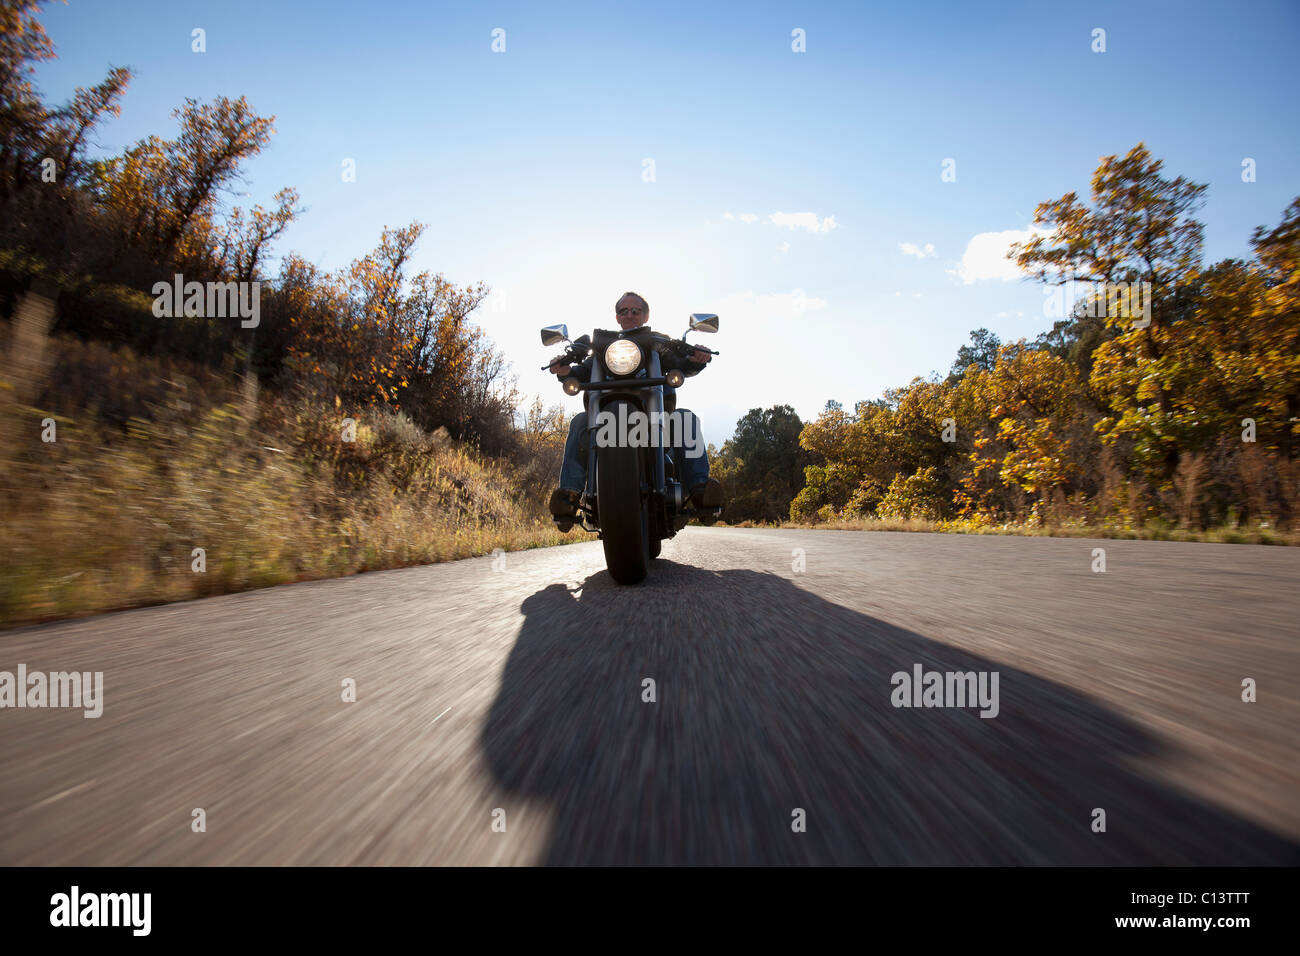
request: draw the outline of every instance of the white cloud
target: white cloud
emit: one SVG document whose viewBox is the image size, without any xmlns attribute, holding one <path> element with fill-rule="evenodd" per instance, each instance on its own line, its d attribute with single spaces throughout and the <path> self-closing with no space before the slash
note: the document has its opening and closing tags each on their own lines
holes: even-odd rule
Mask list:
<svg viewBox="0 0 1300 956">
<path fill-rule="evenodd" d="M 977 281 L 988 280 L 1009 281 L 1025 277 L 1014 261 L 1006 256 L 1011 243 L 1027 241 L 1035 235 L 1047 235 L 1046 231 L 1032 229 L 978 233 L 969 241 L 958 268 L 948 272 L 960 277 L 964 284 L 972 284 Z"/>
<path fill-rule="evenodd" d="M 749 322 L 772 318 L 783 319 L 794 318 L 809 312 L 818 311 L 827 308 L 829 304 L 826 300 L 808 295 L 804 289 L 796 289 L 788 293 L 771 293 L 757 294 L 752 291 L 730 294 L 717 304 L 717 314 L 735 315 L 738 319 Z"/>
<path fill-rule="evenodd" d="M 782 253 L 788 253 L 789 249 L 791 248 L 791 244 L 787 241 L 781 244 L 777 249 Z"/>
<path fill-rule="evenodd" d="M 920 259 L 928 258 L 935 254 L 935 246 L 931 243 L 927 243 L 922 247 L 912 243 L 900 243 L 899 247 L 904 255 L 914 256 Z"/>
<path fill-rule="evenodd" d="M 812 233 L 829 232 L 838 227 L 834 216 L 819 218 L 814 212 L 792 213 L 775 212 L 767 216 L 765 221 L 776 226 L 794 229 L 803 229 Z M 723 220 L 738 221 L 749 225 L 760 221 L 764 217 L 749 213 L 737 215 L 730 212 L 723 212 Z"/>
<path fill-rule="evenodd" d="M 837 224 L 834 216 L 829 216 L 819 220 L 816 214 L 811 212 L 797 213 L 791 213 L 775 212 L 768 216 L 768 221 L 778 226 L 794 229 L 803 229 L 812 233 L 829 232 L 836 228 Z"/>
</svg>

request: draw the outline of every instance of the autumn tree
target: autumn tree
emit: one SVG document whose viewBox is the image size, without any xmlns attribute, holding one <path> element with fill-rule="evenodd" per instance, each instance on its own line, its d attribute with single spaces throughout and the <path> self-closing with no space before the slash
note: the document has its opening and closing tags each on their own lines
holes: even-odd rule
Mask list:
<svg viewBox="0 0 1300 956">
<path fill-rule="evenodd" d="M 152 135 L 126 151 L 122 156 L 103 161 L 96 170 L 94 184 L 100 204 L 117 223 L 123 244 L 145 251 L 154 261 L 168 268 L 174 265 L 205 271 L 215 268 L 208 255 L 215 237 L 220 195 L 236 181 L 241 163 L 261 152 L 274 132 L 273 117 L 258 117 L 245 98 L 217 97 L 212 103 L 201 103 L 189 97 L 173 114 L 181 125 L 178 137 L 168 141 Z"/>
<path fill-rule="evenodd" d="M 1256 333 L 1252 338 L 1260 405 L 1264 410 L 1265 428 L 1285 461 L 1294 462 L 1300 452 L 1300 196 L 1287 208 L 1279 225 L 1271 230 L 1261 226 L 1254 231 L 1252 241 L 1258 263 L 1256 271 L 1262 286 L 1252 311 L 1250 326 Z"/>
<path fill-rule="evenodd" d="M 544 501 L 551 490 L 560 471 L 569 424 L 569 416 L 562 404 L 545 405 L 541 398 L 537 396 L 524 414 L 518 430 L 518 441 L 513 457 L 521 487 L 525 488 L 530 498 L 537 501 Z"/>
<path fill-rule="evenodd" d="M 1170 475 L 1178 459 L 1177 441 L 1166 425 L 1174 398 L 1162 376 L 1148 378 L 1139 368 L 1177 364 L 1177 324 L 1185 315 L 1201 256 L 1203 225 L 1192 216 L 1202 203 L 1206 187 L 1179 176 L 1171 179 L 1162 175 L 1163 164 L 1140 143 L 1124 157 L 1104 156 L 1092 179 L 1091 206 L 1080 201 L 1074 191 L 1037 207 L 1034 222 L 1036 233 L 1027 242 L 1014 244 L 1010 253 L 1020 267 L 1037 280 L 1056 284 L 1093 283 L 1092 297 L 1106 302 L 1106 321 L 1114 336 L 1099 345 L 1096 357 L 1103 367 L 1093 371 L 1095 388 L 1109 392 L 1114 389 L 1123 409 L 1109 432 L 1112 441 L 1125 431 L 1143 430 L 1140 453 L 1162 480 Z M 1111 294 L 1122 287 L 1126 297 Z"/>
<path fill-rule="evenodd" d="M 1020 489 L 1044 508 L 1057 490 L 1072 491 L 1091 467 L 1096 450 L 1091 427 L 1096 415 L 1087 403 L 1079 372 L 1069 361 L 1044 350 L 1026 348 L 1022 341 L 1002 348 L 992 369 L 965 376 L 959 401 L 979 419 L 956 499 L 966 512 L 1005 513 L 1017 497 L 1004 494 L 1002 489 Z"/>
<path fill-rule="evenodd" d="M 0 0 L 0 203 L 4 203 L 26 183 L 39 178 L 39 170 L 32 161 L 42 156 L 47 112 L 32 82 L 35 64 L 55 57 L 53 44 L 36 18 L 40 3 L 35 0 Z"/>
<path fill-rule="evenodd" d="M 942 517 L 952 505 L 978 519 L 1077 516 L 1140 522 L 1152 516 L 1189 526 L 1241 519 L 1293 522 L 1300 494 L 1300 277 L 1300 199 L 1290 205 L 1278 226 L 1255 230 L 1253 258 L 1201 264 L 1202 225 L 1193 216 L 1206 187 L 1165 173 L 1140 143 L 1124 157 L 1104 157 L 1094 176 L 1090 204 L 1071 193 L 1037 208 L 1034 236 L 1011 251 L 1028 275 L 1046 283 L 1085 283 L 1084 294 L 1062 321 L 1033 341 L 1000 345 L 988 330 L 975 330 L 944 382 L 917 380 L 847 412 L 836 403 L 803 429 L 801 445 L 818 457 L 790 511 L 795 518 L 858 514 Z"/>
<path fill-rule="evenodd" d="M 31 80 L 35 64 L 54 57 L 54 47 L 35 16 L 40 4 L 31 0 L 0 0 L 0 242 L 40 255 L 75 259 L 81 247 L 92 241 L 86 199 L 80 188 L 88 182 L 95 164 L 87 155 L 94 129 L 107 117 L 119 115 L 121 98 L 132 75 L 128 69 L 112 68 L 102 82 L 89 88 L 77 88 L 71 101 L 61 106 L 46 106 Z"/>
<path fill-rule="evenodd" d="M 428 270 L 411 277 L 407 266 L 425 226 L 414 222 L 406 227 L 384 230 L 378 247 L 339 272 L 323 274 L 296 256 L 284 261 L 280 283 L 288 296 L 294 334 L 290 347 L 293 369 L 327 399 L 335 396 L 351 407 L 381 404 L 401 409 L 426 430 L 445 426 L 454 437 L 470 441 L 495 454 L 508 444 L 517 398 L 509 381 L 507 364 L 481 328 L 468 319 L 489 291 L 482 284 L 460 288 Z"/>
<path fill-rule="evenodd" d="M 1204 226 L 1191 215 L 1201 206 L 1206 186 L 1179 177 L 1168 179 L 1161 175 L 1164 162 L 1153 158 L 1141 142 L 1124 157 L 1104 156 L 1092 179 L 1092 206 L 1081 203 L 1075 191 L 1036 207 L 1033 236 L 1024 242 L 1013 244 L 1010 254 L 1021 268 L 1038 281 L 1060 283 L 1071 281 L 1104 284 L 1150 281 L 1161 296 L 1178 284 L 1200 261 Z"/>
</svg>

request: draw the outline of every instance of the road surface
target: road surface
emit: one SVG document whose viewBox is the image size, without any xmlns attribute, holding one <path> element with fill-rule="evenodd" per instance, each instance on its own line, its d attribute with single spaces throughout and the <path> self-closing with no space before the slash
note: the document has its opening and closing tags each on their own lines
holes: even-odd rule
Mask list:
<svg viewBox="0 0 1300 956">
<path fill-rule="evenodd" d="M 281 587 L 0 633 L 0 670 L 103 672 L 103 716 L 56 708 L 0 709 L 0 864 L 1084 864 L 1300 864 L 1300 548 L 920 534 L 690 528 L 668 543 L 645 585 L 619 588 L 606 574 L 599 542 Z M 980 706 L 901 707 L 893 674 L 913 674 L 998 673 L 997 716 L 980 717 Z M 1106 572 L 1096 573 L 1093 548 L 1105 548 Z M 1255 702 L 1242 701 L 1244 679 L 1255 681 Z M 344 701 L 344 680 L 355 680 L 356 702 Z"/>
</svg>

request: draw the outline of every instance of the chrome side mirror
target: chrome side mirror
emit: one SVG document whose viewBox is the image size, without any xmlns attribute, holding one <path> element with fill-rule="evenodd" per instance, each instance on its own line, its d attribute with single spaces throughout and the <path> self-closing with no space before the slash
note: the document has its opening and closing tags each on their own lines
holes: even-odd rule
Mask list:
<svg viewBox="0 0 1300 956">
<path fill-rule="evenodd" d="M 542 328 L 540 331 L 542 345 L 548 347 L 568 340 L 567 325 L 562 324 Z"/>
<path fill-rule="evenodd" d="M 719 327 L 719 318 L 716 314 L 694 313 L 690 315 L 690 330 L 703 332 L 716 333 Z"/>
</svg>

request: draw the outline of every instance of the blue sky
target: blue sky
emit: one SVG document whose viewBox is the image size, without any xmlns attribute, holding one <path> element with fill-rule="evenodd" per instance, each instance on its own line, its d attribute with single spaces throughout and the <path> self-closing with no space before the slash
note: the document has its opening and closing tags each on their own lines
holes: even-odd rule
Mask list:
<svg viewBox="0 0 1300 956">
<path fill-rule="evenodd" d="M 277 247 L 335 269 L 374 246 L 384 225 L 429 224 L 414 262 L 460 284 L 483 281 L 496 290 L 478 317 L 513 364 L 522 391 L 576 407 L 538 367 L 551 355 L 536 339 L 539 326 L 565 321 L 573 334 L 612 324 L 612 304 L 628 288 L 647 297 L 656 329 L 680 333 L 691 311 L 719 312 L 722 332 L 706 341 L 722 355 L 683 391 L 683 401 L 702 416 L 707 440 L 721 443 L 748 408 L 788 402 L 807 420 L 833 398 L 848 405 L 949 365 L 971 329 L 984 326 L 1008 340 L 1049 329 L 1041 286 L 997 276 L 998 233 L 1027 229 L 1037 203 L 1086 189 L 1099 159 L 1144 141 L 1171 174 L 1210 184 L 1205 209 L 1207 259 L 1247 255 L 1252 228 L 1275 222 L 1300 189 L 1300 141 L 1294 61 L 1300 35 L 1300 5 L 1294 2 L 1026 3 L 435 3 L 419 0 L 376 3 L 221 0 L 73 0 L 47 7 L 42 19 L 60 55 L 36 74 L 47 100 L 62 101 L 118 64 L 136 71 L 120 117 L 101 130 L 98 146 L 112 153 L 151 133 L 173 135 L 171 112 L 186 97 L 247 96 L 259 114 L 275 114 L 277 133 L 230 204 L 265 203 L 280 186 L 295 186 L 308 210 Z M 206 30 L 206 53 L 190 50 L 195 27 Z M 1240 180 L 1245 156 L 1256 160 L 1256 182 Z M 1093 29 L 1105 29 L 1106 53 L 1092 52 Z M 943 160 L 955 159 L 956 181 L 941 181 Z M 804 30 L 806 52 L 792 51 L 794 29 Z M 356 160 L 356 182 L 340 176 L 347 158 Z M 491 50 L 496 28 L 504 30 L 505 52 Z"/>
</svg>

